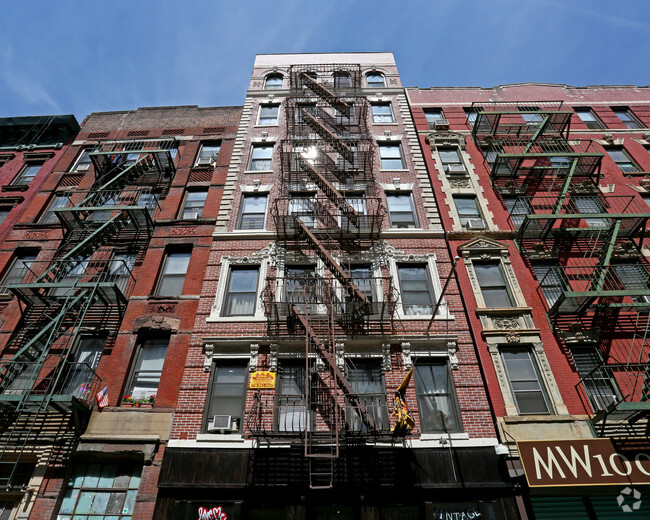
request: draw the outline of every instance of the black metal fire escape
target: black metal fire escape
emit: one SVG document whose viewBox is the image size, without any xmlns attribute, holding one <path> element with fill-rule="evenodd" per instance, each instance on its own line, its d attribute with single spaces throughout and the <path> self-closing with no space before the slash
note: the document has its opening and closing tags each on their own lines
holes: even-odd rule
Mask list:
<svg viewBox="0 0 650 520">
<path fill-rule="evenodd" d="M 378 242 L 385 213 L 375 182 L 373 166 L 376 150 L 367 128 L 368 102 L 360 93 L 361 66 L 291 66 L 290 75 L 291 94 L 285 101 L 286 135 L 280 146 L 281 172 L 279 183 L 282 189 L 271 210 L 277 234 L 278 262 L 269 276 L 264 296 L 270 334 L 278 338 L 294 336 L 304 337 L 306 349 L 305 394 L 290 410 L 281 405 L 258 402 L 247 424 L 252 436 L 285 439 L 294 436 L 304 441 L 304 453 L 310 463 L 310 483 L 313 488 L 331 487 L 334 479 L 334 460 L 338 457 L 340 442 L 354 438 L 358 440 L 391 436 L 384 412 L 360 398 L 347 376 L 345 364 L 337 354 L 337 342 L 351 336 L 386 335 L 391 333 L 395 299 L 394 289 L 386 266 L 372 253 Z"/>
<path fill-rule="evenodd" d="M 110 345 L 119 328 L 134 281 L 132 274 L 133 263 L 118 253 L 128 252 L 133 261 L 144 251 L 153 231 L 152 215 L 157 205 L 157 200 L 166 193 L 175 172 L 171 150 L 176 147 L 174 141 L 130 142 L 103 142 L 90 154 L 96 178 L 89 190 L 68 191 L 69 205 L 55 210 L 65 234 L 52 261 L 36 261 L 24 269 L 22 279 L 5 287 L 16 295 L 23 310 L 21 322 L 5 348 L 5 360 L 0 371 L 0 487 L 10 490 L 16 488 L 23 465 L 48 465 L 64 463 L 84 429 L 101 383 L 93 367 L 75 360 L 74 352 L 82 335 L 102 335 Z"/>
</svg>

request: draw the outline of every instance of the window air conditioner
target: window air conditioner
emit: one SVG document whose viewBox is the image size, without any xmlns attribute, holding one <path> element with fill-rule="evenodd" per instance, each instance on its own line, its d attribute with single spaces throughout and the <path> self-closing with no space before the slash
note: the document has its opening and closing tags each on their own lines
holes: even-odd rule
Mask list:
<svg viewBox="0 0 650 520">
<path fill-rule="evenodd" d="M 190 220 L 195 219 L 193 220 L 199 219 L 199 212 L 195 210 L 196 211 L 190 211 L 185 214 L 184 218 Z"/>
<path fill-rule="evenodd" d="M 463 164 L 449 164 L 445 165 L 445 172 L 448 174 L 465 174 L 466 172 L 465 168 Z"/>
<path fill-rule="evenodd" d="M 480 218 L 473 218 L 468 220 L 466 225 L 468 229 L 472 230 L 485 229 L 486 226 L 484 220 Z"/>
<path fill-rule="evenodd" d="M 448 120 L 444 119 L 435 119 L 433 123 L 434 130 L 449 130 L 449 124 Z"/>
<path fill-rule="evenodd" d="M 237 429 L 237 424 L 235 420 L 229 415 L 215 415 L 211 421 L 208 426 L 208 432 L 223 431 L 233 431 Z"/>
<path fill-rule="evenodd" d="M 216 163 L 215 159 L 212 157 L 202 157 L 198 159 L 196 166 L 210 166 L 214 167 Z"/>
</svg>

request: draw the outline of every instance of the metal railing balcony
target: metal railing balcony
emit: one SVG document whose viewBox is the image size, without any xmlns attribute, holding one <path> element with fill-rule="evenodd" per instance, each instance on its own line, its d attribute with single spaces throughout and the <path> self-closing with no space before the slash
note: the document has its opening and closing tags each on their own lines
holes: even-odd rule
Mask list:
<svg viewBox="0 0 650 520">
<path fill-rule="evenodd" d="M 98 179 L 114 171 L 123 171 L 133 165 L 147 155 L 152 161 L 147 164 L 148 168 L 139 173 L 154 172 L 164 177 L 173 177 L 175 171 L 174 160 L 178 146 L 178 141 L 171 139 L 165 140 L 161 139 L 157 140 L 153 139 L 144 141 L 131 140 L 102 141 L 89 155 L 92 162 Z"/>
<path fill-rule="evenodd" d="M 314 197 L 295 197 L 279 198 L 274 201 L 271 211 L 277 233 L 281 236 L 294 238 L 299 231 L 298 219 L 316 235 L 325 233 L 329 236 L 337 236 L 341 238 L 362 236 L 368 238 L 377 237 L 381 231 L 386 212 L 380 197 L 352 197 L 344 199 L 337 204 L 325 195 Z"/>
<path fill-rule="evenodd" d="M 311 403 L 305 395 L 280 396 L 273 398 L 265 398 L 259 392 L 254 395 L 253 407 L 247 414 L 244 424 L 244 433 L 252 437 L 272 439 L 283 439 L 292 438 L 299 439 L 307 434 L 316 438 L 321 434 L 326 440 L 336 431 L 340 438 L 385 437 L 395 437 L 391 431 L 388 410 L 384 398 L 357 396 L 363 402 L 368 414 L 372 416 L 377 427 L 371 430 L 361 421 L 358 411 L 351 405 L 346 406 L 343 398 L 336 399 L 336 394 L 321 402 Z"/>
<path fill-rule="evenodd" d="M 471 111 L 476 116 L 472 126 L 472 136 L 474 140 L 480 141 L 488 137 L 512 138 L 554 135 L 568 135 L 570 121 L 573 111 L 564 108 L 562 101 L 551 102 L 546 101 L 542 102 L 502 102 L 488 103 L 476 102 L 472 104 Z"/>
<path fill-rule="evenodd" d="M 82 402 L 88 405 L 94 400 L 100 389 L 101 381 L 93 368 L 89 364 L 85 363 L 63 361 L 59 356 L 49 356 L 44 362 L 26 361 L 8 361 L 2 365 L 2 379 L 13 376 L 11 381 L 4 389 L 0 396 L 0 403 L 7 404 L 23 401 L 36 404 L 49 400 L 52 406 L 59 407 L 68 405 L 74 400 Z"/>
<path fill-rule="evenodd" d="M 306 75 L 317 84 L 331 91 L 342 92 L 357 91 L 362 85 L 362 74 L 360 64 L 336 64 L 302 65 L 298 64 L 291 66 L 289 70 L 290 82 L 290 88 L 293 95 L 301 95 L 307 89 L 306 82 L 304 75 Z"/>
<path fill-rule="evenodd" d="M 561 197 L 548 196 L 518 197 L 510 211 L 509 218 L 514 228 L 518 230 L 518 239 L 524 238 L 551 239 L 568 236 L 577 237 L 602 235 L 613 228 L 615 221 L 621 221 L 617 231 L 617 237 L 626 238 L 634 235 L 650 217 L 650 208 L 634 196 L 624 196 L 606 195 L 599 192 L 591 195 L 571 194 Z"/>
<path fill-rule="evenodd" d="M 312 118 L 324 125 L 336 136 L 342 138 L 365 134 L 368 130 L 367 116 L 368 112 L 368 105 L 364 98 L 346 98 L 347 108 L 345 114 L 333 107 L 317 105 L 305 105 L 298 102 L 286 102 L 286 128 L 287 134 L 299 139 L 313 132 Z"/>
<path fill-rule="evenodd" d="M 14 292 L 26 301 L 51 303 L 69 298 L 79 289 L 96 289 L 99 296 L 107 303 L 123 303 L 132 291 L 135 284 L 135 280 L 130 267 L 125 260 L 119 259 L 77 261 L 73 260 L 43 261 L 34 261 L 28 266 L 13 275 L 9 281 L 5 280 L 3 289 Z"/>
<path fill-rule="evenodd" d="M 604 266 L 600 265 L 573 267 L 551 267 L 540 282 L 539 288 L 547 303 L 549 315 L 583 313 L 591 308 L 610 309 L 644 312 L 650 310 L 650 264 L 634 263 L 632 264 L 619 264 Z"/>
<path fill-rule="evenodd" d="M 615 364 L 603 363 L 593 369 L 580 380 L 576 386 L 584 403 L 589 405 L 592 411 L 592 421 L 597 422 L 607 418 L 612 420 L 636 422 L 650 414 L 650 363 L 621 363 Z"/>
</svg>

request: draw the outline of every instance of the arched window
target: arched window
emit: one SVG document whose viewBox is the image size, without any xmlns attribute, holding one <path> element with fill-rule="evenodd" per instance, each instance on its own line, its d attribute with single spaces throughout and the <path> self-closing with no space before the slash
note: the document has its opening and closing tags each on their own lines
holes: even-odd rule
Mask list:
<svg viewBox="0 0 650 520">
<path fill-rule="evenodd" d="M 334 72 L 334 88 L 352 88 L 352 83 L 351 74 L 344 72 Z"/>
<path fill-rule="evenodd" d="M 276 73 L 272 73 L 274 74 L 270 74 L 266 77 L 264 89 L 269 90 L 281 89 L 283 85 L 283 78 L 282 74 Z"/>
<path fill-rule="evenodd" d="M 386 87 L 386 83 L 384 75 L 378 72 L 371 72 L 366 75 L 367 83 L 368 88 L 382 88 Z"/>
</svg>

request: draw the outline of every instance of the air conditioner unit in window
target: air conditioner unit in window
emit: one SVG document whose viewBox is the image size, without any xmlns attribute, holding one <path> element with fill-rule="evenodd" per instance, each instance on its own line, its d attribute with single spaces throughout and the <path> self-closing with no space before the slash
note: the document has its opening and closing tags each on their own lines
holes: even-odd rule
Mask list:
<svg viewBox="0 0 650 520">
<path fill-rule="evenodd" d="M 433 123 L 434 130 L 449 130 L 449 124 L 448 120 L 444 119 L 435 119 Z"/>
<path fill-rule="evenodd" d="M 186 212 L 183 218 L 186 219 L 190 220 L 193 219 L 199 219 L 199 212 L 195 210 L 196 211 L 190 211 Z"/>
<path fill-rule="evenodd" d="M 465 168 L 463 164 L 449 164 L 445 165 L 445 172 L 448 174 L 465 174 L 466 172 Z"/>
<path fill-rule="evenodd" d="M 214 167 L 216 163 L 215 159 L 212 157 L 203 157 L 198 159 L 196 166 L 210 166 Z"/>
<path fill-rule="evenodd" d="M 212 420 L 208 426 L 208 432 L 223 432 L 236 431 L 238 428 L 238 419 L 233 419 L 233 417 L 229 415 L 215 415 Z"/>
<path fill-rule="evenodd" d="M 480 218 L 471 218 L 473 219 L 468 219 L 466 226 L 468 229 L 472 230 L 485 229 L 486 227 L 484 220 Z"/>
</svg>

